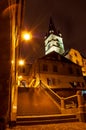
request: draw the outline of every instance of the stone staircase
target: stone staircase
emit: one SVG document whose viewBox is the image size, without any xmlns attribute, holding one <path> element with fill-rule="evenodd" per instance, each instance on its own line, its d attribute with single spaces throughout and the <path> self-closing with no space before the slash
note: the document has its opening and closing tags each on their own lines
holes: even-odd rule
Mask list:
<svg viewBox="0 0 86 130">
<path fill-rule="evenodd" d="M 18 88 L 18 108 L 16 121 L 16 125 L 29 125 L 42 124 L 57 123 L 70 122 L 74 122 L 79 121 L 79 120 L 75 114 L 62 114 L 60 113 L 58 108 L 56 104 L 55 108 L 56 107 L 55 111 L 53 108 L 52 110 L 54 111 L 52 112 L 50 107 L 51 105 L 52 107 L 52 101 L 50 105 L 50 106 L 44 107 L 45 106 L 40 106 L 44 104 L 39 105 L 41 104 L 40 103 L 44 100 L 43 104 L 44 103 L 45 105 L 45 100 L 44 99 L 45 95 L 46 97 L 48 96 L 45 91 L 44 88 L 40 88 L 40 91 L 39 89 L 37 90 L 32 91 L 34 90 L 27 88 L 26 88 Z M 34 105 L 32 102 L 35 101 L 36 95 L 37 97 L 37 101 L 35 102 L 40 104 L 37 105 L 39 106 L 38 108 L 36 103 L 35 106 Z M 51 95 L 50 90 L 49 93 L 47 89 L 47 92 Z M 43 109 L 42 111 L 42 107 L 46 108 L 47 109 Z M 40 94 L 41 92 L 42 97 L 41 99 Z M 55 96 L 56 100 L 57 102 L 57 99 Z M 32 103 L 32 107 L 31 105 Z M 49 110 L 50 112 L 49 114 Z M 47 108 L 48 107 L 48 110 Z"/>
</svg>

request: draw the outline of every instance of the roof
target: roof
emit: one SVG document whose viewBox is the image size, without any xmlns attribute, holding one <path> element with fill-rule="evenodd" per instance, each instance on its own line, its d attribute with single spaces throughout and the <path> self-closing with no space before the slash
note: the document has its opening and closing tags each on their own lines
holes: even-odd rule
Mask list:
<svg viewBox="0 0 86 130">
<path fill-rule="evenodd" d="M 86 55 L 85 57 L 82 53 L 80 53 L 82 57 L 82 58 L 86 59 Z"/>
<path fill-rule="evenodd" d="M 70 49 L 66 50 L 63 54 L 63 56 L 65 56 L 69 53 Z"/>
<path fill-rule="evenodd" d="M 60 61 L 64 63 L 74 64 L 78 66 L 78 65 L 74 63 L 68 59 L 66 58 L 62 55 L 54 51 L 38 59 L 50 60 L 55 61 Z"/>
<path fill-rule="evenodd" d="M 86 56 L 85 56 L 79 51 L 73 48 L 69 48 L 71 49 L 66 50 L 63 55 L 64 56 L 66 56 L 71 50 L 72 49 L 76 51 L 80 54 L 82 58 L 86 59 Z"/>
</svg>

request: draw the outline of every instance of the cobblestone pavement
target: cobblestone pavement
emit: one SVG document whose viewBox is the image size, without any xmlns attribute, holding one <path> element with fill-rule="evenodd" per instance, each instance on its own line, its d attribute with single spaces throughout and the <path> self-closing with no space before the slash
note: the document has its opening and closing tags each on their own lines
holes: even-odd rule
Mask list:
<svg viewBox="0 0 86 130">
<path fill-rule="evenodd" d="M 74 122 L 70 123 L 62 123 L 54 124 L 40 125 L 24 126 L 17 126 L 14 128 L 10 128 L 12 129 L 7 128 L 6 130 L 86 130 L 86 123 L 78 122 Z"/>
</svg>

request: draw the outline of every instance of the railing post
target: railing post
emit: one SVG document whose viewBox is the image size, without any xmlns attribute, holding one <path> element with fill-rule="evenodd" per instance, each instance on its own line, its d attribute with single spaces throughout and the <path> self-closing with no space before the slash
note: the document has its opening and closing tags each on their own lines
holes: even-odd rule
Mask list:
<svg viewBox="0 0 86 130">
<path fill-rule="evenodd" d="M 62 96 L 61 101 L 61 113 L 64 113 L 65 106 L 64 99 Z"/>
<path fill-rule="evenodd" d="M 84 122 L 86 121 L 86 117 L 85 119 L 86 115 L 84 103 L 84 100 L 82 94 L 82 92 L 81 91 L 77 91 L 77 95 L 78 105 L 78 115 L 77 113 L 79 120 L 79 121 Z"/>
</svg>

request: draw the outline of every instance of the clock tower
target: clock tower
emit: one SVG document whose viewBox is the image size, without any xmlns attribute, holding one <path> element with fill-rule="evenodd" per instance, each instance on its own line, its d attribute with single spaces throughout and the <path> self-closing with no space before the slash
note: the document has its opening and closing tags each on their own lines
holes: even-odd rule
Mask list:
<svg viewBox="0 0 86 130">
<path fill-rule="evenodd" d="M 61 33 L 58 31 L 57 33 L 57 31 L 52 20 L 52 18 L 50 18 L 49 29 L 47 35 L 45 37 L 45 55 L 53 51 L 58 52 L 56 53 L 63 54 L 64 53 L 64 49 L 63 40 Z"/>
</svg>

